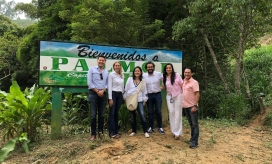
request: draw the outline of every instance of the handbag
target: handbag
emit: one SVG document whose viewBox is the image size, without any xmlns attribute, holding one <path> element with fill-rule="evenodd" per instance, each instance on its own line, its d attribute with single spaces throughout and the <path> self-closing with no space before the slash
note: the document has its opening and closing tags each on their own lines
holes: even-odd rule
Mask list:
<svg viewBox="0 0 272 164">
<path fill-rule="evenodd" d="M 126 104 L 127 108 L 129 111 L 133 111 L 137 109 L 138 101 L 138 94 L 140 91 L 145 81 L 143 80 L 142 79 L 140 86 L 138 88 L 137 92 L 134 94 L 132 94 L 126 97 Z"/>
</svg>

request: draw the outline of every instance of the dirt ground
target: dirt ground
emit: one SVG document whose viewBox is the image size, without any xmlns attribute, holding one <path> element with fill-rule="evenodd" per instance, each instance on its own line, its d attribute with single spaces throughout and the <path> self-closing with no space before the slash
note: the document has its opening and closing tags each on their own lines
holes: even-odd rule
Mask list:
<svg viewBox="0 0 272 164">
<path fill-rule="evenodd" d="M 110 163 L 151 163 L 171 164 L 178 163 L 196 163 L 200 164 L 213 163 L 221 163 L 219 164 L 230 163 L 265 164 L 272 163 L 272 130 L 264 128 L 259 124 L 262 118 L 260 115 L 250 125 L 242 127 L 233 122 L 223 120 L 219 121 L 211 120 L 200 120 L 200 129 L 199 148 L 190 150 L 188 141 L 190 134 L 188 125 L 184 120 L 183 134 L 180 140 L 174 140 L 171 134 L 169 127 L 164 128 L 166 133 L 164 136 L 157 132 L 151 134 L 149 138 L 145 138 L 143 133 L 139 132 L 136 136 L 130 137 L 125 132 L 120 139 L 111 139 L 107 137 L 103 139 L 98 139 L 92 143 L 90 140 L 90 134 L 70 135 L 64 135 L 60 140 L 51 140 L 49 134 L 44 135 L 40 142 L 31 146 L 31 152 L 25 154 L 23 150 L 15 149 L 10 155 L 7 160 L 3 162 L 4 164 L 17 163 L 34 163 L 38 164 L 43 163 L 68 163 L 91 164 Z"/>
</svg>

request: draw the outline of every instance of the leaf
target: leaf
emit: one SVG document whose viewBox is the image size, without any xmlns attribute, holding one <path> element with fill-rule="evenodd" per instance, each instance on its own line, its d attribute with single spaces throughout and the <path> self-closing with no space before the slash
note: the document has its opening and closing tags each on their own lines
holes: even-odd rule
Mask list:
<svg viewBox="0 0 272 164">
<path fill-rule="evenodd" d="M 5 91 L 1 91 L 0 89 L 0 94 L 4 95 L 2 96 L 7 96 L 7 93 Z"/>
<path fill-rule="evenodd" d="M 28 103 L 25 97 L 25 96 L 22 91 L 21 91 L 19 86 L 16 81 L 13 81 L 11 86 L 10 89 L 10 94 L 8 95 L 12 95 L 14 99 L 19 100 L 24 106 L 28 107 Z"/>
<path fill-rule="evenodd" d="M 30 152 L 29 151 L 28 143 L 30 142 L 27 136 L 27 133 L 22 133 L 19 138 L 19 141 L 22 142 L 22 145 L 26 153 Z"/>
<path fill-rule="evenodd" d="M 15 138 L 11 140 L 1 149 L 0 154 L 0 162 L 3 162 L 8 156 L 9 152 L 13 151 L 15 147 L 15 145 L 18 140 L 18 138 Z"/>
</svg>

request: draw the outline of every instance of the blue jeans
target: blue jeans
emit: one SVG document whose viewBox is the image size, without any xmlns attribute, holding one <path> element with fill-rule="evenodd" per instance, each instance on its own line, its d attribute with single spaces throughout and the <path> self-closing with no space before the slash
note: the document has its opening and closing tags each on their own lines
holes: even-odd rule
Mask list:
<svg viewBox="0 0 272 164">
<path fill-rule="evenodd" d="M 196 112 L 191 112 L 192 107 L 188 108 L 182 108 L 185 110 L 186 116 L 188 120 L 191 130 L 191 137 L 190 141 L 195 144 L 198 145 L 199 131 L 198 116 L 198 112 L 199 108 Z"/>
<path fill-rule="evenodd" d="M 106 93 L 104 93 L 103 97 L 99 97 L 94 91 L 89 91 L 89 95 L 90 109 L 90 115 L 91 131 L 91 135 L 96 135 L 96 118 L 98 113 L 98 132 L 104 133 L 103 132 L 104 120 L 104 116 L 106 108 Z"/>
<path fill-rule="evenodd" d="M 147 132 L 147 127 L 146 120 L 144 112 L 143 102 L 138 102 L 137 110 L 141 120 L 142 128 L 144 133 Z M 136 119 L 136 110 L 132 111 L 130 111 L 131 119 L 132 132 L 136 132 L 135 133 L 137 132 Z"/>
<path fill-rule="evenodd" d="M 108 123 L 109 135 L 112 136 L 118 134 L 118 116 L 119 110 L 121 106 L 123 101 L 123 97 L 122 92 L 114 92 L 113 90 L 112 95 L 113 106 L 109 108 L 110 109 L 108 117 Z"/>
<path fill-rule="evenodd" d="M 159 93 L 154 93 L 148 94 L 148 99 L 147 103 L 148 113 L 149 126 L 153 129 L 154 129 L 154 108 L 155 106 L 155 110 L 157 118 L 157 124 L 158 128 L 162 128 L 162 112 L 161 114 L 162 101 L 161 92 L 157 92 Z"/>
</svg>

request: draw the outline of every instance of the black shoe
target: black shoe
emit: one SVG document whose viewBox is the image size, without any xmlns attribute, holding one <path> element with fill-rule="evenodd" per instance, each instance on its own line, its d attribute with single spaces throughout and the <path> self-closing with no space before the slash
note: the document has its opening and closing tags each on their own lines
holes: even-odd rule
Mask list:
<svg viewBox="0 0 272 164">
<path fill-rule="evenodd" d="M 150 134 L 154 132 L 154 131 L 155 130 L 150 127 L 147 132 Z"/>
<path fill-rule="evenodd" d="M 164 135 L 162 134 L 165 134 L 164 130 L 162 128 L 158 128 L 158 132 L 159 130 L 160 134 Z"/>
<path fill-rule="evenodd" d="M 194 149 L 196 149 L 198 146 L 198 144 L 192 143 L 191 144 L 189 147 L 189 148 Z"/>
</svg>

